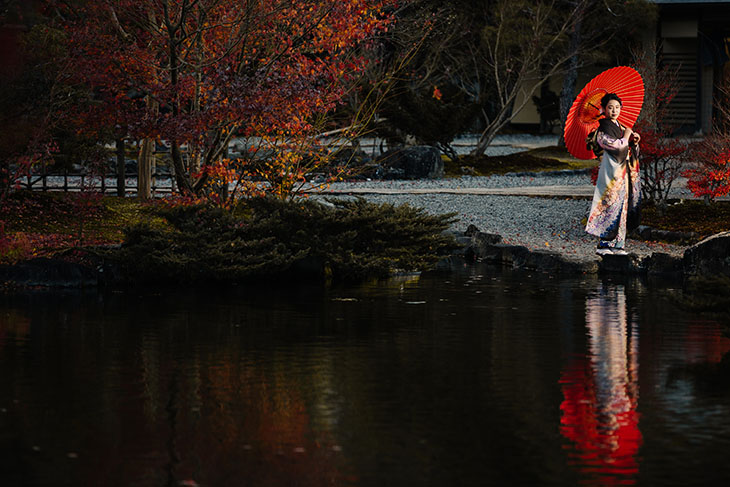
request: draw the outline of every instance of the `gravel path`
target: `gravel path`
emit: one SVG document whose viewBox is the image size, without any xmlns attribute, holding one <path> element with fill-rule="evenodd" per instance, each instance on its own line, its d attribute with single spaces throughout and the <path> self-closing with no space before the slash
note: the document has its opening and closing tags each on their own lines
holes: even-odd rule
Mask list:
<svg viewBox="0 0 730 487">
<path fill-rule="evenodd" d="M 590 208 L 590 199 L 577 199 L 562 197 L 546 198 L 542 197 L 463 194 L 366 194 L 361 196 L 371 201 L 381 203 L 406 204 L 422 208 L 431 213 L 438 214 L 455 212 L 459 221 L 454 224 L 454 229 L 464 231 L 471 223 L 484 232 L 501 234 L 506 243 L 522 245 L 532 250 L 543 249 L 561 252 L 566 258 L 584 261 L 598 258 L 595 254 L 596 238 L 584 232 L 584 220 Z M 435 188 L 501 188 L 554 185 L 585 186 L 588 177 L 585 173 L 562 172 L 545 174 L 511 175 L 484 177 L 467 177 L 437 180 L 348 182 L 333 184 L 330 189 L 337 192 L 355 188 L 385 188 L 406 191 L 410 189 Z M 659 243 L 651 243 L 629 240 L 626 246 L 628 251 L 645 256 L 657 251 L 681 256 L 686 247 Z M 682 197 L 682 192 L 677 191 L 676 196 Z"/>
</svg>

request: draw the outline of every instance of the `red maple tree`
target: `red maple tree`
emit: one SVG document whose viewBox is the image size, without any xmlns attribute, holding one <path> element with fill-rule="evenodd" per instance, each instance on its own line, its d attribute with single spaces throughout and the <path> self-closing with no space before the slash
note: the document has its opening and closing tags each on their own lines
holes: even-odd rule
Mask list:
<svg viewBox="0 0 730 487">
<path fill-rule="evenodd" d="M 706 202 L 712 202 L 715 198 L 730 194 L 730 70 L 726 70 L 725 75 L 715 88 L 715 108 L 713 119 L 714 130 L 701 141 L 692 144 L 689 152 L 691 163 L 690 168 L 686 170 L 685 175 L 688 179 L 687 187 L 698 197 L 704 197 Z"/>
<path fill-rule="evenodd" d="M 315 131 L 313 121 L 334 109 L 350 87 L 354 75 L 365 67 L 363 48 L 391 22 L 385 10 L 394 4 L 394 0 L 281 0 L 255 1 L 223 0 L 99 0 L 63 12 L 78 79 L 93 87 L 93 102 L 74 115 L 82 132 L 104 126 L 124 127 L 130 137 L 144 140 L 148 144 L 157 139 L 169 142 L 175 182 L 181 193 L 200 194 L 213 177 L 229 182 L 235 178 L 243 185 L 245 172 L 269 181 L 273 191 L 286 192 L 303 176 L 301 168 L 312 161 L 311 143 L 305 143 Z M 246 138 L 245 151 L 234 161 L 226 155 L 233 136 Z"/>
<path fill-rule="evenodd" d="M 712 201 L 716 198 L 730 193 L 730 134 L 716 132 L 691 145 L 689 153 L 692 161 L 692 166 L 683 173 L 688 178 L 687 187 L 698 197 L 704 197 L 706 202 Z"/>
</svg>

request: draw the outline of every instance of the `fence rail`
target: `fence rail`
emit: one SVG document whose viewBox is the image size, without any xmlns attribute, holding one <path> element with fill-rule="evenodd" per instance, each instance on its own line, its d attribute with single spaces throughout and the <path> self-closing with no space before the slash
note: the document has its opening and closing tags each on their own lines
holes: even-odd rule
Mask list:
<svg viewBox="0 0 730 487">
<path fill-rule="evenodd" d="M 117 192 L 117 174 L 100 175 L 83 171 L 64 171 L 34 173 L 23 177 L 18 182 L 22 188 L 34 191 L 78 192 L 84 190 L 91 190 L 98 191 L 104 194 Z M 151 191 L 153 196 L 157 194 L 171 194 L 175 188 L 174 178 L 167 172 L 153 172 L 152 177 Z M 124 183 L 125 195 L 136 195 L 138 188 L 138 179 L 136 174 L 125 174 Z"/>
</svg>

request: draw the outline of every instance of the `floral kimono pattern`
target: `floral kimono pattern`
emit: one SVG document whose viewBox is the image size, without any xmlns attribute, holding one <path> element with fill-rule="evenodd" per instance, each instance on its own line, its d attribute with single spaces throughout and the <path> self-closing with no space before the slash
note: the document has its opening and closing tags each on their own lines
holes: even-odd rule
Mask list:
<svg viewBox="0 0 730 487">
<path fill-rule="evenodd" d="M 623 128 L 608 119 L 602 119 L 596 137 L 597 142 L 604 150 L 599 170 L 591 208 L 585 230 L 590 234 L 600 237 L 602 246 L 617 248 L 623 248 L 627 232 L 638 226 L 641 192 L 638 159 L 638 146 L 634 145 L 630 146 L 628 139 L 623 137 Z"/>
</svg>

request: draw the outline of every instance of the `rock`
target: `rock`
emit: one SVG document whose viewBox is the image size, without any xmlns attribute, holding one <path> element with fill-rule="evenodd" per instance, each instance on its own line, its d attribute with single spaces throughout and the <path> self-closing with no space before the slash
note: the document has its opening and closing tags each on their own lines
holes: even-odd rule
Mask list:
<svg viewBox="0 0 730 487">
<path fill-rule="evenodd" d="M 11 266 L 0 266 L 0 282 L 10 282 L 16 285 L 31 287 L 71 288 L 94 287 L 98 285 L 99 279 L 97 272 L 89 267 L 57 259 L 37 258 Z"/>
<path fill-rule="evenodd" d="M 694 245 L 686 250 L 683 257 L 683 266 L 685 274 L 691 276 L 719 276 L 730 277 L 730 231 L 726 231 L 711 236 Z"/>
<path fill-rule="evenodd" d="M 527 255 L 531 252 L 526 247 L 517 245 L 512 245 L 500 243 L 496 243 L 496 244 L 485 246 L 482 254 L 480 257 L 483 261 L 510 265 L 515 268 L 522 267 L 527 258 Z"/>
<path fill-rule="evenodd" d="M 683 268 L 681 257 L 674 256 L 670 254 L 659 252 L 655 252 L 643 259 L 641 265 L 649 276 L 656 276 L 677 277 L 681 276 Z"/>
<path fill-rule="evenodd" d="M 482 259 L 491 255 L 491 247 L 502 242 L 502 235 L 479 232 L 478 229 L 471 232 L 470 241 L 466 250 L 465 257 L 469 260 L 473 260 Z M 467 230 L 467 234 L 475 228 L 472 224 Z"/>
<path fill-rule="evenodd" d="M 380 166 L 376 176 L 385 179 L 436 179 L 444 177 L 444 165 L 438 149 L 430 146 L 415 146 L 390 150 L 378 157 L 377 161 Z"/>
<path fill-rule="evenodd" d="M 470 264 L 462 256 L 456 255 L 450 255 L 452 256 L 447 256 L 440 259 L 435 266 L 434 270 L 441 272 L 452 272 L 460 269 Z"/>
<path fill-rule="evenodd" d="M 651 240 L 651 236 L 652 228 L 648 226 L 644 225 L 639 225 L 633 232 L 634 236 L 636 236 L 640 239 L 646 241 Z"/>
<path fill-rule="evenodd" d="M 469 262 L 480 260 L 485 262 L 506 265 L 516 268 L 523 268 L 552 273 L 570 274 L 585 273 L 597 273 L 597 265 L 594 260 L 587 262 L 567 259 L 558 252 L 547 250 L 539 250 L 531 251 L 524 246 L 503 244 L 501 235 L 481 232 L 477 231 L 471 235 L 471 243 L 464 252 L 464 261 Z"/>
<path fill-rule="evenodd" d="M 539 271 L 555 273 L 559 273 L 562 267 L 563 259 L 558 252 L 546 250 L 537 250 L 529 253 L 522 267 Z"/>
<path fill-rule="evenodd" d="M 643 270 L 640 258 L 635 254 L 631 253 L 627 255 L 604 255 L 599 263 L 598 268 L 599 272 L 604 273 L 627 274 L 640 274 Z"/>
</svg>

